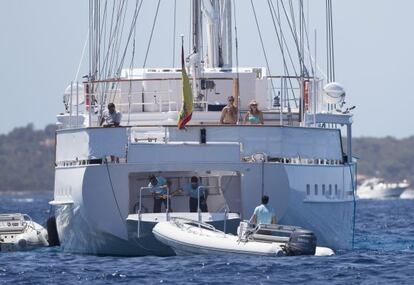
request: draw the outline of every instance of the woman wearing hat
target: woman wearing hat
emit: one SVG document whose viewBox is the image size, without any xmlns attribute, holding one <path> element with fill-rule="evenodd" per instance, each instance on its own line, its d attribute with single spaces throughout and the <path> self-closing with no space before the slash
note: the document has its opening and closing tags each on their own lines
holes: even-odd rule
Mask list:
<svg viewBox="0 0 414 285">
<path fill-rule="evenodd" d="M 258 103 L 254 100 L 252 100 L 249 104 L 249 110 L 246 114 L 244 119 L 244 123 L 247 124 L 255 125 L 256 124 L 263 124 L 263 114 L 258 108 Z"/>
</svg>

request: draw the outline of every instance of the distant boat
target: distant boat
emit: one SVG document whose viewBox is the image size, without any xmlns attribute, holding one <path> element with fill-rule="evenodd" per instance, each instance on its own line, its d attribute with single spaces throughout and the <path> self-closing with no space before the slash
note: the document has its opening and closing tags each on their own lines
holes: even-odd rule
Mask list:
<svg viewBox="0 0 414 285">
<path fill-rule="evenodd" d="M 396 183 L 386 183 L 383 179 L 379 178 L 372 178 L 365 180 L 357 190 L 357 194 L 360 199 L 372 199 L 393 198 L 398 198 L 409 186 L 406 180 Z"/>
<path fill-rule="evenodd" d="M 24 251 L 46 246 L 50 245 L 47 240 L 48 236 L 46 229 L 31 219 L 28 215 L 18 213 L 14 214 L 0 214 L 0 252 L 20 251 Z"/>
</svg>

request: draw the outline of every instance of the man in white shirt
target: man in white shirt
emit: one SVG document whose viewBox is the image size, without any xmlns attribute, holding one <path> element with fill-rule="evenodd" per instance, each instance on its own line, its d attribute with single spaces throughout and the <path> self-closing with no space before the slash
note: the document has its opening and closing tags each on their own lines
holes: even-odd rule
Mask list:
<svg viewBox="0 0 414 285">
<path fill-rule="evenodd" d="M 267 205 L 269 200 L 268 196 L 264 195 L 262 198 L 262 204 L 256 207 L 254 211 L 253 215 L 250 220 L 251 223 L 256 224 L 276 224 L 277 222 L 274 210 L 273 208 Z"/>
<path fill-rule="evenodd" d="M 109 109 L 104 111 L 101 119 L 100 126 L 107 127 L 116 127 L 120 126 L 121 118 L 121 113 L 116 111 L 114 103 L 109 103 L 107 107 Z"/>
</svg>

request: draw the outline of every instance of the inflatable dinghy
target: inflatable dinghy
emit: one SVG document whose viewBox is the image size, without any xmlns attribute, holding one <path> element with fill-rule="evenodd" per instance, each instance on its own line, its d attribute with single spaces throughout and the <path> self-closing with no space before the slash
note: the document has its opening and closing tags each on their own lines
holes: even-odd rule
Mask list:
<svg viewBox="0 0 414 285">
<path fill-rule="evenodd" d="M 48 239 L 47 230 L 37 223 L 33 221 L 28 215 L 17 213 L 15 214 L 0 214 L 0 252 L 20 251 L 29 250 L 41 247 L 49 246 Z"/>
<path fill-rule="evenodd" d="M 312 232 L 298 227 L 279 225 L 258 225 L 254 228 L 247 222 L 241 222 L 238 231 L 238 236 L 227 234 L 216 229 L 211 225 L 204 223 L 181 218 L 171 218 L 170 221 L 158 223 L 153 229 L 153 233 L 159 241 L 171 247 L 177 255 L 210 254 L 246 254 L 270 256 L 314 255 L 322 256 L 335 254 L 332 250 L 328 248 L 316 246 L 316 237 Z"/>
</svg>

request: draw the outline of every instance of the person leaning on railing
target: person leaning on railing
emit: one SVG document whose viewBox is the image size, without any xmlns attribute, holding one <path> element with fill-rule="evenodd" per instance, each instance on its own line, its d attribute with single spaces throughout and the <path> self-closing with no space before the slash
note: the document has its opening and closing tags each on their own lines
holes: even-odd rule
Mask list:
<svg viewBox="0 0 414 285">
<path fill-rule="evenodd" d="M 122 116 L 120 112 L 116 111 L 115 104 L 113 103 L 109 103 L 107 107 L 108 109 L 103 112 L 102 117 L 100 122 L 100 126 L 107 127 L 116 127 L 120 126 L 121 118 Z"/>
<path fill-rule="evenodd" d="M 260 124 L 264 124 L 263 115 L 263 114 L 258 108 L 258 103 L 254 100 L 252 100 L 249 104 L 249 110 L 246 114 L 244 119 L 244 123 L 246 124 L 255 125 Z"/>
<path fill-rule="evenodd" d="M 238 111 L 236 106 L 234 104 L 234 97 L 230 96 L 228 98 L 228 104 L 222 110 L 220 121 L 221 124 L 236 124 L 237 122 L 237 115 Z"/>
</svg>

